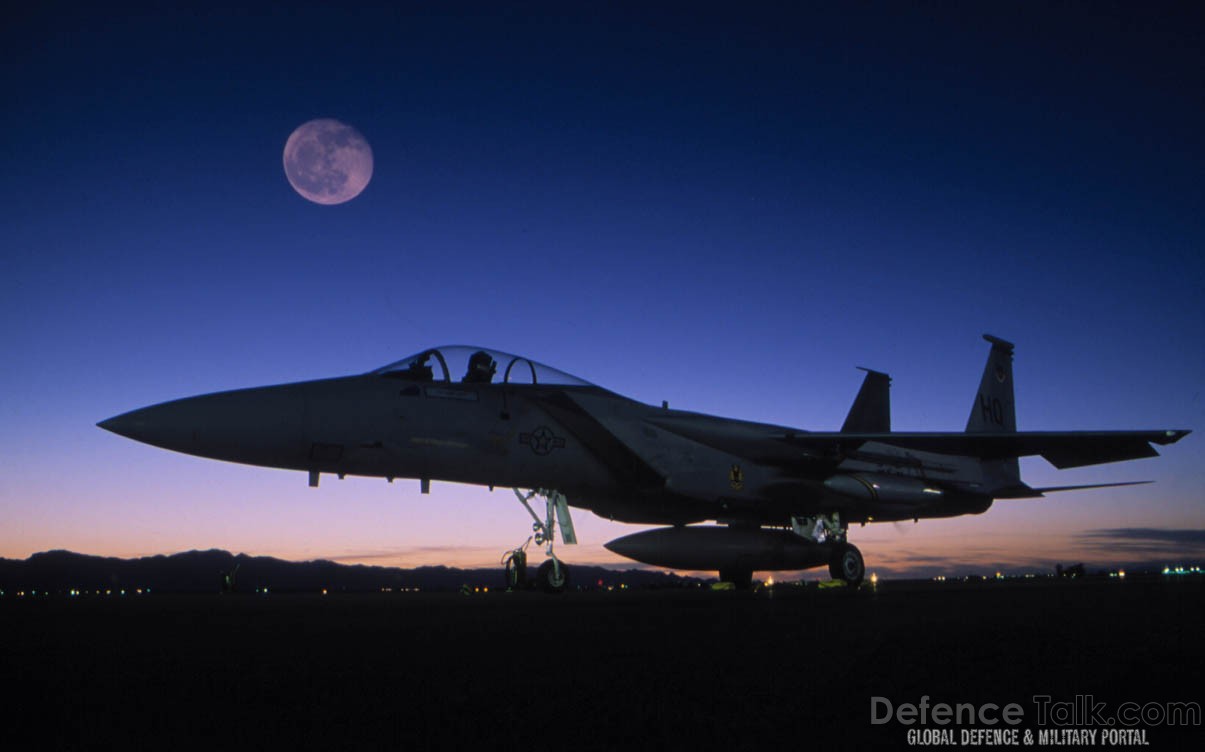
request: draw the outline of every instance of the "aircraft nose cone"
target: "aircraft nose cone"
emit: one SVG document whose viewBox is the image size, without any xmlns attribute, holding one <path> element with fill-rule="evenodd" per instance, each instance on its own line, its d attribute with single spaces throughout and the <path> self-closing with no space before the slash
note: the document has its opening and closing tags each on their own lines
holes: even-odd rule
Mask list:
<svg viewBox="0 0 1205 752">
<path fill-rule="evenodd" d="M 186 416 L 177 415 L 181 411 L 173 409 L 170 403 L 138 409 L 118 415 L 97 423 L 98 427 L 127 438 L 149 444 L 176 449 L 189 438 L 186 434 L 190 433 L 187 420 L 180 420 Z"/>
<path fill-rule="evenodd" d="M 138 410 L 115 416 L 97 423 L 98 427 L 127 438 L 141 440 L 138 435 L 140 429 L 146 422 L 134 416 L 141 410 Z"/>
<path fill-rule="evenodd" d="M 303 467 L 308 449 L 303 436 L 304 394 L 301 389 L 293 385 L 231 391 L 186 398 L 138 409 L 101 421 L 98 427 L 130 439 L 166 449 L 216 459 L 278 467 Z"/>
</svg>

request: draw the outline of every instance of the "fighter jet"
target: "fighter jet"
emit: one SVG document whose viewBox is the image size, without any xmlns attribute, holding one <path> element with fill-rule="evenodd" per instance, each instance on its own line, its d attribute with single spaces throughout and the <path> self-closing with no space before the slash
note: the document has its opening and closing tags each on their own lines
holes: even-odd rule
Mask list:
<svg viewBox="0 0 1205 752">
<path fill-rule="evenodd" d="M 1170 445 L 1188 434 L 1188 430 L 1020 432 L 1015 427 L 1012 343 L 985 334 L 991 347 L 964 432 L 892 432 L 888 375 L 869 370 L 840 432 L 812 432 L 643 404 L 526 358 L 477 347 L 436 347 L 361 375 L 206 394 L 139 409 L 100 422 L 99 427 L 151 445 L 208 458 L 305 472 L 314 488 L 323 474 L 417 479 L 426 494 L 432 479 L 512 489 L 533 519 L 533 535 L 506 557 L 509 585 L 526 582 L 526 550 L 532 541 L 545 547 L 546 558 L 533 580 L 551 593 L 565 589 L 569 570 L 554 551 L 557 527 L 564 543 L 576 543 L 569 507 L 578 507 L 620 522 L 663 525 L 606 543 L 612 552 L 657 567 L 717 571 L 721 579 L 747 589 L 754 571 L 803 569 L 827 565 L 832 577 L 857 587 L 865 573 L 863 555 L 847 540 L 850 525 L 981 514 L 996 500 L 1039 497 L 1049 492 L 1130 484 L 1120 483 L 1034 488 L 1021 481 L 1018 457 L 1041 455 L 1058 469 L 1158 456 L 1151 444 Z M 542 515 L 532 508 L 533 499 L 543 501 Z"/>
</svg>

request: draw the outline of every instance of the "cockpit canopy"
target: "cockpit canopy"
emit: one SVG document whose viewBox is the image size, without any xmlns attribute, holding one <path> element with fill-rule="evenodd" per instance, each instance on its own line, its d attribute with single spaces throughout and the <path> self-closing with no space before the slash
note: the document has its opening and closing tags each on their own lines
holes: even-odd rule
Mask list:
<svg viewBox="0 0 1205 752">
<path fill-rule="evenodd" d="M 458 345 L 433 348 L 376 369 L 372 374 L 388 378 L 417 382 L 539 384 L 578 386 L 591 386 L 588 382 L 558 370 L 523 357 L 479 347 Z"/>
</svg>

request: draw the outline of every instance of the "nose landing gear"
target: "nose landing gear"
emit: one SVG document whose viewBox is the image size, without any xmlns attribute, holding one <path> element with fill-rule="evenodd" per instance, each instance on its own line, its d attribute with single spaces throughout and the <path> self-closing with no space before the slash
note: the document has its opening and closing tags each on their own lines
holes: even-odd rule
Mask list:
<svg viewBox="0 0 1205 752">
<path fill-rule="evenodd" d="M 556 557 L 554 547 L 556 526 L 560 525 L 562 541 L 567 545 L 577 544 L 576 537 L 566 498 L 559 490 L 537 489 L 524 494 L 518 489 L 514 489 L 515 495 L 533 518 L 533 533 L 522 546 L 507 553 L 503 558 L 508 590 L 522 589 L 527 582 L 526 548 L 534 541 L 538 545 L 545 545 L 546 560 L 536 571 L 535 584 L 546 593 L 559 593 L 565 591 L 569 581 L 568 567 Z M 543 520 L 535 513 L 529 502 L 534 497 L 542 497 L 545 502 L 545 516 Z"/>
</svg>

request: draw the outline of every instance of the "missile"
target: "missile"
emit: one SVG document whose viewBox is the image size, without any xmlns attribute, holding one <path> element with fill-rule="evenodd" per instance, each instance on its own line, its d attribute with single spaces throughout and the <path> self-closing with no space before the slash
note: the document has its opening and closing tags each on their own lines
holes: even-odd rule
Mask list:
<svg viewBox="0 0 1205 752">
<path fill-rule="evenodd" d="M 604 544 L 607 549 L 621 556 L 650 565 L 689 570 L 725 570 L 732 569 L 752 571 L 804 569 L 828 564 L 835 550 L 832 544 L 812 542 L 786 530 L 713 526 L 679 526 L 658 528 L 621 537 Z"/>
</svg>

